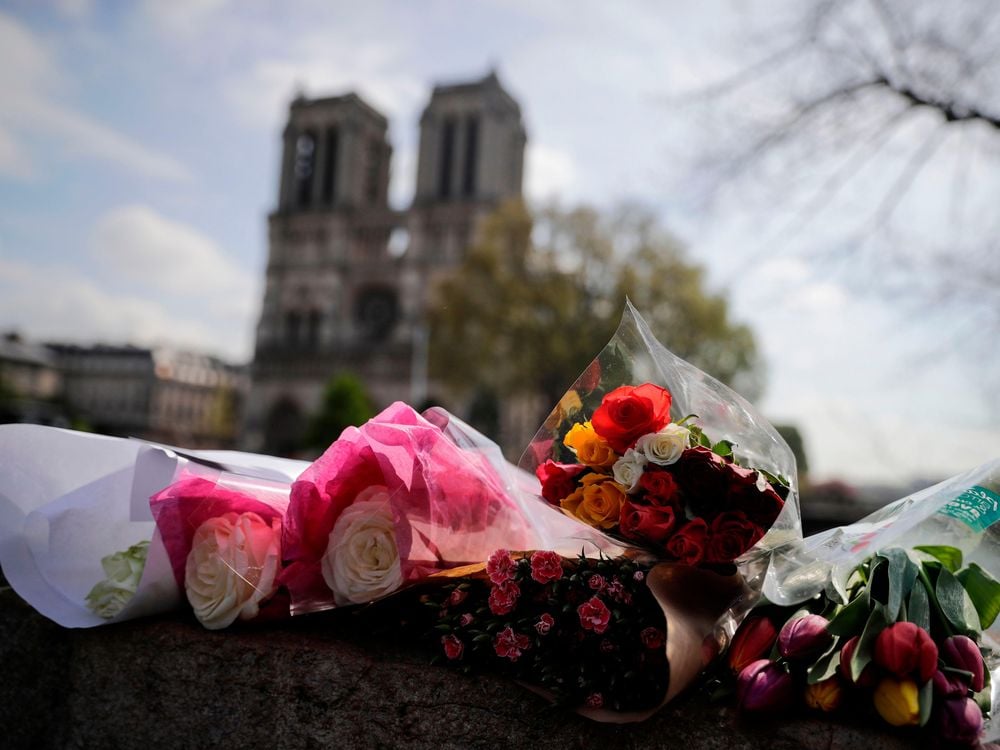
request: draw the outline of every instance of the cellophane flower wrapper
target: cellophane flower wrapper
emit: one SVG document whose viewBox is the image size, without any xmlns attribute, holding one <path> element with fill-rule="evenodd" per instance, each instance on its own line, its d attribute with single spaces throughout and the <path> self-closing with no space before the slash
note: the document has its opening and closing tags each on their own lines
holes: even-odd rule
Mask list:
<svg viewBox="0 0 1000 750">
<path fill-rule="evenodd" d="M 157 532 L 149 503 L 150 497 L 182 475 L 216 477 L 222 465 L 249 476 L 258 474 L 288 484 L 307 464 L 232 451 L 181 451 L 156 444 L 33 425 L 0 425 L 0 559 L 5 577 L 18 594 L 41 613 L 64 627 L 90 627 L 168 611 L 176 606 L 181 596 L 167 551 Z M 113 618 L 101 617 L 87 606 L 87 594 L 106 576 L 101 559 L 141 542 L 150 542 L 143 570 L 134 594 Z"/>
<path fill-rule="evenodd" d="M 400 569 L 400 586 L 417 582 L 442 571 L 482 562 L 496 548 L 527 549 L 576 546 L 577 541 L 610 550 L 621 549 L 617 544 L 575 524 L 522 489 L 533 481 L 505 460 L 497 445 L 443 409 L 432 409 L 422 416 L 403 403 L 395 403 L 359 428 L 349 427 L 292 485 L 283 542 L 286 565 L 280 581 L 290 594 L 292 614 L 301 614 L 380 598 L 397 590 L 398 584 L 384 591 L 373 587 L 373 595 L 347 601 L 337 596 L 323 572 L 324 560 L 332 548 L 334 527 L 348 509 L 375 488 L 384 489 L 365 502 L 366 512 L 389 519 Z"/>
<path fill-rule="evenodd" d="M 695 414 L 695 422 L 713 441 L 730 440 L 739 463 L 787 480 L 788 493 L 780 512 L 761 539 L 735 561 L 735 573 L 728 574 L 669 561 L 652 568 L 646 580 L 668 618 L 666 646 L 670 670 L 670 685 L 665 700 L 670 700 L 693 682 L 705 666 L 727 642 L 758 598 L 771 555 L 776 548 L 802 539 L 794 454 L 777 432 L 751 404 L 727 386 L 669 351 L 657 340 L 631 303 L 627 303 L 620 326 L 611 340 L 560 401 L 530 443 L 518 465 L 533 475 L 547 460 L 573 464 L 574 458 L 562 442 L 570 428 L 590 419 L 606 394 L 621 386 L 638 386 L 647 382 L 668 390 L 671 395 L 670 418 L 674 422 Z M 634 547 L 629 554 L 648 558 L 656 555 L 647 547 Z M 588 712 L 601 720 L 617 720 L 608 711 Z M 624 718 L 632 720 L 648 717 L 648 712 Z M 614 543 L 630 546 L 615 538 Z"/>
<path fill-rule="evenodd" d="M 894 547 L 910 550 L 923 545 L 956 547 L 962 552 L 964 564 L 974 563 L 994 576 L 1000 576 L 1000 460 L 996 460 L 893 502 L 853 524 L 824 531 L 775 551 L 763 591 L 768 600 L 778 605 L 795 605 L 823 592 L 834 601 L 845 602 L 847 598 L 847 582 L 855 568 L 864 560 L 879 551 Z M 1000 739 L 1000 723 L 996 718 L 1000 703 L 1000 624 L 999 617 L 983 635 L 983 641 L 993 652 L 987 659 L 992 685 L 991 706 L 992 720 L 986 724 L 986 739 Z"/>
</svg>

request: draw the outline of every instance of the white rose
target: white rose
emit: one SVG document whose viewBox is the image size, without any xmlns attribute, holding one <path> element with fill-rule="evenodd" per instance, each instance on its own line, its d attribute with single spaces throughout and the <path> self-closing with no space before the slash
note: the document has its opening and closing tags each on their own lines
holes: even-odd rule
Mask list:
<svg viewBox="0 0 1000 750">
<path fill-rule="evenodd" d="M 280 560 L 280 525 L 273 527 L 254 512 L 239 514 L 231 512 L 224 515 L 208 519 L 195 531 L 191 550 L 186 561 L 185 578 L 186 594 L 196 617 L 208 630 L 226 628 L 237 619 L 251 619 L 257 615 L 260 603 L 273 593 Z"/>
<path fill-rule="evenodd" d="M 649 462 L 664 466 L 672 464 L 679 460 L 683 452 L 688 446 L 690 433 L 688 429 L 675 423 L 671 423 L 658 432 L 645 435 L 639 438 L 634 449 L 643 454 Z"/>
<path fill-rule="evenodd" d="M 633 492 L 636 488 L 642 475 L 647 462 L 646 456 L 632 449 L 628 449 L 623 456 L 614 463 L 612 470 L 615 481 L 626 488 L 626 492 Z"/>
<path fill-rule="evenodd" d="M 322 577 L 333 592 L 338 605 L 365 603 L 395 591 L 402 585 L 402 572 L 396 540 L 395 525 L 386 487 L 368 489 L 353 503 L 344 510 L 333 527 L 322 561 Z"/>
<path fill-rule="evenodd" d="M 102 558 L 101 564 L 107 578 L 95 585 L 86 598 L 87 606 L 102 618 L 110 619 L 117 615 L 134 595 L 142 575 L 148 553 L 149 541 L 142 541 L 124 551 L 117 552 Z"/>
</svg>

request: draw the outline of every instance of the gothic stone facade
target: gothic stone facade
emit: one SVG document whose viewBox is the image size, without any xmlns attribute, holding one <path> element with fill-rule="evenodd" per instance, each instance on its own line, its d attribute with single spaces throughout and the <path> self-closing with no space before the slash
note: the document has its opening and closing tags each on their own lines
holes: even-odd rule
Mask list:
<svg viewBox="0 0 1000 750">
<path fill-rule="evenodd" d="M 288 453 L 298 444 L 309 416 L 318 409 L 325 384 L 335 375 L 346 371 L 360 377 L 378 407 L 400 399 L 417 405 L 436 395 L 426 376 L 428 293 L 437 275 L 459 263 L 481 220 L 503 200 L 520 197 L 526 137 L 519 106 L 492 73 L 480 81 L 435 87 L 421 118 L 417 174 L 413 202 L 406 212 L 389 208 L 388 191 L 391 153 L 385 117 L 353 93 L 331 98 L 293 100 L 285 130 L 278 207 L 269 217 L 269 258 L 245 423 L 246 447 L 276 454 Z"/>
</svg>

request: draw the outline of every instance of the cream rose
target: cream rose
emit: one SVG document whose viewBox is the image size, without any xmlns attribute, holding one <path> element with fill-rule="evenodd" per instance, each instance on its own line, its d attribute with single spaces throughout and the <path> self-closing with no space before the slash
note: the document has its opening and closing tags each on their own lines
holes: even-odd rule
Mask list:
<svg viewBox="0 0 1000 750">
<path fill-rule="evenodd" d="M 226 628 L 237 619 L 251 619 L 257 615 L 260 603 L 273 593 L 280 560 L 280 526 L 276 521 L 273 527 L 254 512 L 240 513 L 231 512 L 224 515 L 211 518 L 201 524 L 194 534 L 192 548 L 186 561 L 185 578 L 186 594 L 196 617 L 208 630 Z"/>
<path fill-rule="evenodd" d="M 330 534 L 328 544 L 322 560 L 322 576 L 332 591 L 338 605 L 365 603 L 392 592 L 402 586 L 402 571 L 396 539 L 395 526 L 387 488 L 373 487 L 365 491 L 341 513 Z"/>
<path fill-rule="evenodd" d="M 120 551 L 102 558 L 101 565 L 107 578 L 95 585 L 86 597 L 87 606 L 102 618 L 110 619 L 117 615 L 135 594 L 144 569 L 150 541 L 142 541 L 124 551 Z"/>
<path fill-rule="evenodd" d="M 683 452 L 688 446 L 690 433 L 688 429 L 675 423 L 670 423 L 657 433 L 646 434 L 638 439 L 635 447 L 636 451 L 642 453 L 649 462 L 663 466 L 672 464 L 679 460 Z"/>
<path fill-rule="evenodd" d="M 635 491 L 647 463 L 647 457 L 636 450 L 628 449 L 623 456 L 614 463 L 612 470 L 615 481 L 626 489 L 630 493 Z"/>
</svg>

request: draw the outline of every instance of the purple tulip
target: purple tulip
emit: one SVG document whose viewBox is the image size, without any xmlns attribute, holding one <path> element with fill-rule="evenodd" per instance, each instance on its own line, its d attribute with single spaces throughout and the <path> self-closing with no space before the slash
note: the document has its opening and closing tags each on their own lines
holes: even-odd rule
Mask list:
<svg viewBox="0 0 1000 750">
<path fill-rule="evenodd" d="M 973 673 L 972 675 L 970 687 L 974 693 L 980 692 L 984 686 L 984 663 L 982 655 L 976 643 L 971 639 L 962 635 L 956 635 L 945 640 L 941 649 L 941 656 L 948 666 Z"/>
<path fill-rule="evenodd" d="M 780 665 L 765 659 L 760 659 L 749 664 L 739 673 L 737 687 L 737 706 L 742 712 L 771 713 L 785 709 L 790 706 L 794 697 L 794 685 L 791 675 Z"/>
<path fill-rule="evenodd" d="M 939 736 L 946 742 L 971 746 L 976 744 L 983 730 L 983 716 L 977 704 L 971 698 L 963 697 L 954 697 L 943 700 L 937 714 L 937 727 Z"/>
<path fill-rule="evenodd" d="M 828 620 L 820 615 L 808 614 L 785 623 L 778 636 L 778 648 L 782 656 L 789 659 L 802 659 L 817 655 L 827 648 L 833 640 L 827 628 Z"/>
<path fill-rule="evenodd" d="M 968 683 L 959 675 L 943 672 L 939 670 L 932 676 L 934 693 L 939 696 L 952 696 L 965 697 L 968 693 Z"/>
</svg>

